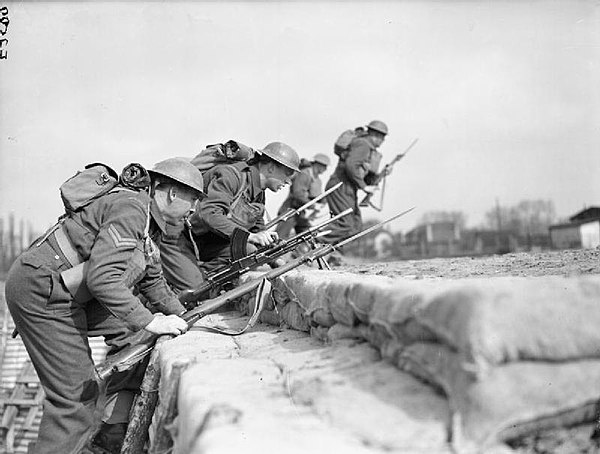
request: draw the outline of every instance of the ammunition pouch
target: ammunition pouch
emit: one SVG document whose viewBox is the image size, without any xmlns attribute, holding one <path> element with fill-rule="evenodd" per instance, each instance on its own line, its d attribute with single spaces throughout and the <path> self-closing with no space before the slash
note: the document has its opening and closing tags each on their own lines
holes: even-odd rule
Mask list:
<svg viewBox="0 0 600 454">
<path fill-rule="evenodd" d="M 247 256 L 248 255 L 247 248 L 247 243 L 250 233 L 244 229 L 236 228 L 233 232 L 230 243 L 230 254 L 233 261 L 237 260 Z"/>
<path fill-rule="evenodd" d="M 87 287 L 86 278 L 88 266 L 88 262 L 86 261 L 64 271 L 60 273 L 61 279 L 76 302 L 83 303 L 89 301 L 93 298 Z"/>
<path fill-rule="evenodd" d="M 51 246 L 58 253 L 62 255 L 67 264 L 71 267 L 61 272 L 60 275 L 62 281 L 69 291 L 74 300 L 80 303 L 85 303 L 93 298 L 88 289 L 86 283 L 86 278 L 88 266 L 88 262 L 83 260 L 71 242 L 66 232 L 62 223 L 58 223 L 48 232 L 38 244 L 38 245 L 47 240 Z"/>
</svg>

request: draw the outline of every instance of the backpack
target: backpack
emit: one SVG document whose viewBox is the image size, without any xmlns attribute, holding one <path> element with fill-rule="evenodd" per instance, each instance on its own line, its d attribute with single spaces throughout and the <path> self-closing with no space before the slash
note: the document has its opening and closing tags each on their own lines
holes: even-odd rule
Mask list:
<svg viewBox="0 0 600 454">
<path fill-rule="evenodd" d="M 256 155 L 257 151 L 245 145 L 233 140 L 229 140 L 223 144 L 217 144 L 209 145 L 190 161 L 191 163 L 199 169 L 203 174 L 217 165 L 248 161 Z"/>
<path fill-rule="evenodd" d="M 347 130 L 342 133 L 337 139 L 334 144 L 334 153 L 339 156 L 340 160 L 344 161 L 347 157 L 351 143 L 355 138 L 363 136 L 366 134 L 366 129 L 363 127 L 356 127 L 356 128 Z"/>
<path fill-rule="evenodd" d="M 108 193 L 117 187 L 117 186 L 137 191 L 145 189 L 150 186 L 150 178 L 146 169 L 139 164 L 135 163 L 130 164 L 123 169 L 120 176 L 109 166 L 101 163 L 93 163 L 85 166 L 83 170 L 78 172 L 73 176 L 64 182 L 59 188 L 64 207 L 67 215 L 71 214 L 78 211 L 89 204 L 96 199 Z"/>
</svg>

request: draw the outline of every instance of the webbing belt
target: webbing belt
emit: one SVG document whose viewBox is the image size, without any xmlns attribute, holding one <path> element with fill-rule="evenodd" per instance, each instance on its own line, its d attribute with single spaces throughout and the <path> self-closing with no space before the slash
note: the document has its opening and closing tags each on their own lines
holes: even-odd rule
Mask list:
<svg viewBox="0 0 600 454">
<path fill-rule="evenodd" d="M 83 262 L 83 260 L 77 251 L 72 244 L 65 231 L 63 225 L 60 225 L 54 232 L 54 237 L 59 248 L 62 253 L 72 267 L 73 267 Z"/>
<path fill-rule="evenodd" d="M 75 300 L 81 303 L 87 302 L 93 298 L 88 289 L 86 284 L 87 264 L 82 258 L 73 245 L 61 223 L 47 236 L 52 245 L 55 244 L 53 248 L 62 254 L 70 266 L 69 268 L 60 272 L 61 279 Z"/>
</svg>

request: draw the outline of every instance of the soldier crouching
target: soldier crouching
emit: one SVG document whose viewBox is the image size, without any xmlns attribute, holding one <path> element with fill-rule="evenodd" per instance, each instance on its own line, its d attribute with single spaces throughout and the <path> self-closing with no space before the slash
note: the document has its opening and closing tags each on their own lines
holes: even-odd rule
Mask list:
<svg viewBox="0 0 600 454">
<path fill-rule="evenodd" d="M 155 334 L 181 334 L 187 330 L 187 323 L 177 315 L 185 310 L 163 279 L 157 245 L 168 224 L 180 223 L 204 191 L 201 173 L 189 163 L 180 159 L 168 159 L 157 164 L 150 172 L 152 179 L 151 194 L 118 186 L 65 218 L 19 257 L 10 269 L 5 287 L 7 304 L 45 392 L 44 408 L 37 441 L 33 450 L 36 454 L 79 453 L 100 426 L 89 448 L 93 451 L 95 444 L 109 452 L 120 452 L 128 419 L 129 408 L 143 376 L 138 368 L 113 375 L 106 384 L 106 402 L 102 405 L 104 393 L 99 390 L 87 337 L 102 336 L 111 348 L 109 355 L 118 351 L 129 343 L 132 333 L 142 329 Z M 75 269 L 78 263 L 83 264 L 84 280 L 76 293 L 66 282 L 65 271 Z M 152 310 L 145 307 L 132 291 L 134 287 L 147 299 Z"/>
<path fill-rule="evenodd" d="M 171 236 L 161 245 L 161 253 L 165 260 L 163 264 L 163 270 L 169 282 L 176 291 L 182 291 L 196 287 L 203 278 L 230 263 L 232 238 L 236 230 L 244 232 L 246 244 L 258 248 L 271 245 L 278 240 L 277 232 L 264 231 L 265 190 L 275 192 L 290 184 L 292 176 L 297 172 L 300 159 L 295 150 L 282 142 L 272 142 L 259 151 L 255 157 L 246 162 L 217 165 L 204 173 L 204 188 L 206 196 L 198 205 L 196 212 L 189 217 L 189 224 L 179 237 Z M 182 260 L 182 255 L 189 258 Z"/>
</svg>

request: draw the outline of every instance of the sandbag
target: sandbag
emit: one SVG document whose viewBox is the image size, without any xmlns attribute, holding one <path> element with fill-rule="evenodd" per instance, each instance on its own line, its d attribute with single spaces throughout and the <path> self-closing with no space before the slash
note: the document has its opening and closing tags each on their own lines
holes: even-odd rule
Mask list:
<svg viewBox="0 0 600 454">
<path fill-rule="evenodd" d="M 327 297 L 329 281 L 329 275 L 321 271 L 317 273 L 305 272 L 301 273 L 295 271 L 284 276 L 283 279 L 289 291 L 289 295 L 290 299 L 298 304 L 303 309 L 307 322 L 312 325 L 329 327 L 336 323 L 328 306 L 328 301 Z"/>
<path fill-rule="evenodd" d="M 417 320 L 418 313 L 424 309 L 428 303 L 427 296 L 427 290 L 421 286 L 407 285 L 401 284 L 387 289 L 379 294 L 379 300 L 372 307 L 368 316 L 370 326 L 377 330 L 383 330 L 388 333 L 390 337 L 406 344 L 422 341 L 442 341 L 443 339 L 425 325 Z"/>
<path fill-rule="evenodd" d="M 344 325 L 337 323 L 329 328 L 327 332 L 327 338 L 329 341 L 333 341 L 341 339 L 355 339 L 364 340 L 363 331 L 357 327 L 349 327 Z"/>
<path fill-rule="evenodd" d="M 281 319 L 284 321 L 287 326 L 296 330 L 305 332 L 309 332 L 310 326 L 304 315 L 303 309 L 295 302 L 291 301 L 280 309 L 279 310 Z"/>
<path fill-rule="evenodd" d="M 482 452 L 487 447 L 532 432 L 593 421 L 597 403 L 600 398 L 600 359 L 562 362 L 520 361 L 494 367 L 484 378 L 478 377 L 466 363 L 462 362 L 459 355 L 446 346 L 433 343 L 416 343 L 399 351 L 393 361 L 399 368 L 421 378 L 442 390 L 447 395 L 453 416 L 452 429 L 452 442 L 457 452 L 468 453 Z"/>
<path fill-rule="evenodd" d="M 349 287 L 346 300 L 334 302 L 341 305 L 339 311 L 347 311 L 351 310 L 356 318 L 363 323 L 368 324 L 370 320 L 369 315 L 373 307 L 387 300 L 390 295 L 390 289 L 394 280 L 377 276 L 361 276 L 359 283 L 354 278 L 350 287 Z"/>
<path fill-rule="evenodd" d="M 479 373 L 485 374 L 488 369 L 500 364 L 524 360 L 564 361 L 587 358 L 599 358 L 600 351 L 600 277 L 561 278 L 555 277 L 525 278 L 508 277 L 504 278 L 463 280 L 451 283 L 438 283 L 439 290 L 429 295 L 425 294 L 425 301 L 414 314 L 418 324 L 433 332 L 439 341 L 458 351 L 464 360 L 472 363 Z"/>
</svg>

